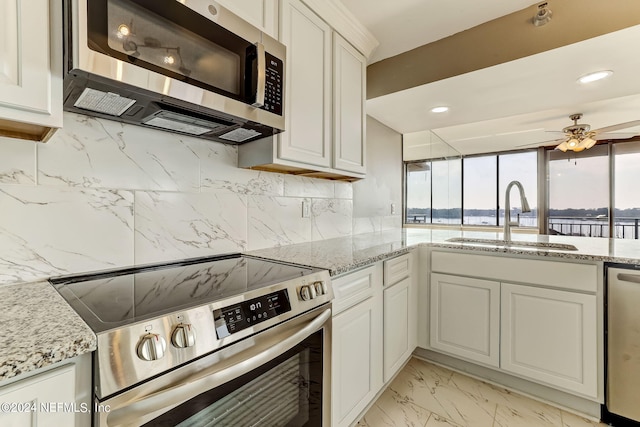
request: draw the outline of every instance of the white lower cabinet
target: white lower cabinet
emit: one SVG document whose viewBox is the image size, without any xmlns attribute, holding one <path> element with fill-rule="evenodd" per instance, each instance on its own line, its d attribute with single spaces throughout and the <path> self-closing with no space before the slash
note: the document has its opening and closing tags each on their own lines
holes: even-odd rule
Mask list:
<svg viewBox="0 0 640 427">
<path fill-rule="evenodd" d="M 431 277 L 430 310 L 430 346 L 435 349 L 476 362 L 495 367 L 499 367 L 500 317 L 500 282 L 433 273 Z"/>
<path fill-rule="evenodd" d="M 0 388 L 0 398 L 3 408 L 0 412 L 0 426 L 7 427 L 57 427 L 61 426 L 72 427 L 76 425 L 76 412 L 83 410 L 76 401 L 76 377 L 75 365 L 70 364 L 23 380 Z"/>
<path fill-rule="evenodd" d="M 413 269 L 415 253 L 407 253 L 333 279 L 332 283 L 334 292 L 332 326 L 331 395 L 332 426 L 348 426 L 353 424 L 410 357 L 417 343 L 417 293 L 416 276 Z"/>
<path fill-rule="evenodd" d="M 355 422 L 364 409 L 371 403 L 383 386 L 383 307 L 382 303 L 383 269 L 382 261 L 370 266 L 331 280 L 334 292 L 332 325 L 331 394 L 332 427 L 348 426 Z"/>
<path fill-rule="evenodd" d="M 383 293 L 384 319 L 383 333 L 384 345 L 383 357 L 384 371 L 384 383 L 388 382 L 402 366 L 405 361 L 409 358 L 414 348 L 410 334 L 412 330 L 411 323 L 415 318 L 410 308 L 414 300 L 411 295 L 411 278 L 408 277 L 398 283 L 384 289 Z"/>
<path fill-rule="evenodd" d="M 431 255 L 431 269 L 429 291 L 430 322 L 428 344 L 432 350 L 437 351 L 495 368 L 513 375 L 602 403 L 603 399 L 603 349 L 598 337 L 602 332 L 601 286 L 602 266 L 588 264 L 479 255 L 466 253 L 433 251 Z M 480 277 L 468 277 L 475 274 Z"/>
<path fill-rule="evenodd" d="M 505 370 L 528 378 L 582 394 L 596 398 L 598 375 L 596 328 L 596 296 L 565 291 L 502 283 L 501 367 Z"/>
<path fill-rule="evenodd" d="M 370 297 L 355 306 L 335 316 L 332 321 L 332 426 L 349 426 L 376 395 L 382 385 L 382 354 L 381 317 L 380 306 L 374 297 Z"/>
</svg>

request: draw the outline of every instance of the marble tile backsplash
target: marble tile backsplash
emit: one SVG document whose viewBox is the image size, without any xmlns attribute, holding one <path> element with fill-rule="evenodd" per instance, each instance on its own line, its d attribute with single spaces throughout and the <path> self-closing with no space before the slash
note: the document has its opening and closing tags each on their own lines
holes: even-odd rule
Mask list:
<svg viewBox="0 0 640 427">
<path fill-rule="evenodd" d="M 241 169 L 237 168 L 237 147 L 65 112 L 64 125 L 46 144 L 0 138 L 0 284 L 37 280 L 49 276 L 192 257 L 251 250 L 349 235 L 364 228 L 353 224 L 353 184 Z M 310 217 L 302 218 L 302 201 L 309 203 Z"/>
</svg>

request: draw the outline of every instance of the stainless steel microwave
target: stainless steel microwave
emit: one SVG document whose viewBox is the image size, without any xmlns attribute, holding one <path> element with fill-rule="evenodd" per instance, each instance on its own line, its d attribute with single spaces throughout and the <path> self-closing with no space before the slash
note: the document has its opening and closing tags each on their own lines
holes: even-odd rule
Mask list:
<svg viewBox="0 0 640 427">
<path fill-rule="evenodd" d="M 230 143 L 244 143 L 284 131 L 285 46 L 213 1 L 197 0 L 64 0 L 65 55 L 64 110 Z"/>
</svg>

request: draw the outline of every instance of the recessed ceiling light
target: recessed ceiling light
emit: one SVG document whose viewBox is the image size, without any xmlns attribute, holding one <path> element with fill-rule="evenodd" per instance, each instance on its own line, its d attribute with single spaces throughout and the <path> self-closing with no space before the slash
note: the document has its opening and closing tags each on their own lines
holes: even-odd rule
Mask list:
<svg viewBox="0 0 640 427">
<path fill-rule="evenodd" d="M 449 109 L 449 107 L 443 106 L 439 106 L 431 109 L 431 112 L 436 113 L 443 113 L 448 111 Z"/>
<path fill-rule="evenodd" d="M 584 84 L 594 82 L 608 77 L 612 75 L 614 71 L 606 70 L 602 70 L 604 71 L 600 71 L 592 73 L 591 73 L 581 76 L 578 80 L 578 82 Z"/>
</svg>

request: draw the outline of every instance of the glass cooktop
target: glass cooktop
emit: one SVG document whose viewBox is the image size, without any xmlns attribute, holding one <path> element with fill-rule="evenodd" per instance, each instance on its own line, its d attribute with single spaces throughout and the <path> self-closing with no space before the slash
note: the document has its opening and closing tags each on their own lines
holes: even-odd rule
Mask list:
<svg viewBox="0 0 640 427">
<path fill-rule="evenodd" d="M 79 276 L 64 276 L 49 280 L 58 291 L 96 333 L 102 332 L 132 323 L 192 307 L 213 302 L 312 273 L 315 269 L 245 257 L 239 254 L 228 256 L 187 261 L 179 264 L 168 264 L 137 268 L 132 268 Z"/>
</svg>

